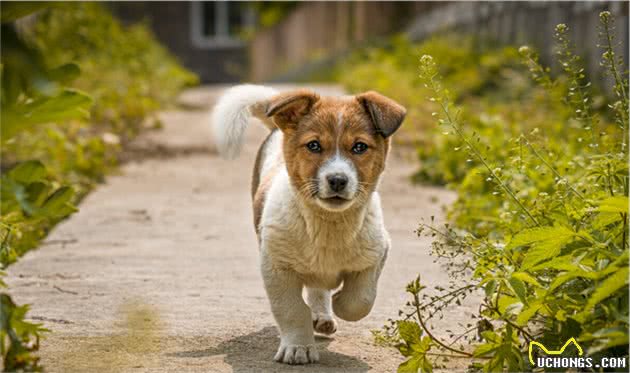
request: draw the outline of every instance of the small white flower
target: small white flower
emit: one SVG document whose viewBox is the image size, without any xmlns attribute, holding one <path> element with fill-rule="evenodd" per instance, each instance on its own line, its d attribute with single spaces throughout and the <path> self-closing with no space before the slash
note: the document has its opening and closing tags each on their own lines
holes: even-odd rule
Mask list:
<svg viewBox="0 0 630 373">
<path fill-rule="evenodd" d="M 120 137 L 117 135 L 112 133 L 106 132 L 107 133 L 103 133 L 101 137 L 102 137 L 103 142 L 110 145 L 116 145 L 120 144 Z"/>
</svg>

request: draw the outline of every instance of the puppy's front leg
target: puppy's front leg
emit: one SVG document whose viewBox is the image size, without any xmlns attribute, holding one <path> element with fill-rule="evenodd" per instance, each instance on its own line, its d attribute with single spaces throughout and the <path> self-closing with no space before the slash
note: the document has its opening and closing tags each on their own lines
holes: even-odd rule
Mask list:
<svg viewBox="0 0 630 373">
<path fill-rule="evenodd" d="M 319 355 L 314 343 L 313 328 L 310 309 L 304 302 L 302 296 L 303 283 L 293 271 L 284 269 L 274 268 L 269 258 L 263 253 L 261 266 L 264 283 L 274 317 L 279 327 L 281 336 L 281 343 L 273 360 L 289 364 L 305 364 L 319 361 Z"/>
<path fill-rule="evenodd" d="M 372 308 L 376 297 L 378 280 L 386 258 L 386 253 L 381 260 L 377 264 L 362 271 L 350 273 L 345 276 L 342 289 L 333 295 L 333 312 L 340 318 L 347 321 L 357 321 L 368 315 Z"/>
<path fill-rule="evenodd" d="M 314 330 L 317 332 L 328 335 L 333 334 L 337 328 L 337 323 L 333 317 L 332 304 L 332 291 L 326 289 L 312 288 L 306 287 L 306 297 L 307 303 L 311 310 Z"/>
</svg>

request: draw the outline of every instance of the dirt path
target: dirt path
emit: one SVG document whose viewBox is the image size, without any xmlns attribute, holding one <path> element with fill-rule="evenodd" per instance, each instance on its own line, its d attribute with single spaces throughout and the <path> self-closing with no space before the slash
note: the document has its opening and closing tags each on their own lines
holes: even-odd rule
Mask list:
<svg viewBox="0 0 630 373">
<path fill-rule="evenodd" d="M 273 371 L 348 372 L 392 372 L 401 360 L 396 351 L 373 345 L 370 329 L 379 328 L 406 300 L 404 285 L 419 273 L 431 285 L 448 283 L 444 272 L 429 255 L 429 240 L 416 238 L 414 231 L 420 218 L 441 217 L 442 205 L 452 200 L 453 195 L 441 189 L 412 186 L 407 179 L 416 166 L 399 154 L 392 155 L 381 189 L 387 225 L 392 237 L 393 247 L 383 273 L 376 305 L 368 318 L 356 323 L 340 322 L 339 332 L 331 339 L 320 339 L 321 363 L 315 366 L 291 367 L 272 362 L 278 339 L 259 273 L 256 240 L 252 225 L 249 191 L 250 175 L 256 149 L 266 131 L 260 126 L 251 126 L 243 154 L 236 161 L 223 161 L 213 152 L 207 121 L 207 107 L 216 95 L 219 88 L 206 88 L 187 92 L 182 99 L 189 105 L 206 104 L 206 109 L 170 111 L 163 114 L 164 129 L 144 136 L 135 143 L 131 154 L 144 155 L 125 164 L 118 175 L 110 177 L 83 201 L 79 212 L 56 228 L 39 250 L 32 251 L 9 269 L 8 282 L 17 302 L 32 304 L 31 316 L 53 331 L 41 344 L 42 361 L 48 372 L 77 371 L 152 371 L 269 372 Z M 466 322 L 470 309 L 463 307 L 436 324 L 436 333 L 460 320 Z M 339 92 L 333 87 L 320 87 L 323 92 Z"/>
</svg>

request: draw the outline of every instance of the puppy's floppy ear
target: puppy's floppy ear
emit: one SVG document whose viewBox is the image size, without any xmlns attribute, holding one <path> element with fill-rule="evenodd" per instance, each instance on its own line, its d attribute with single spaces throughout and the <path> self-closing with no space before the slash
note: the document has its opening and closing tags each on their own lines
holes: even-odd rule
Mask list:
<svg viewBox="0 0 630 373">
<path fill-rule="evenodd" d="M 297 90 L 289 92 L 282 93 L 271 98 L 266 111 L 267 117 L 272 117 L 277 126 L 283 130 L 295 126 L 301 118 L 310 112 L 313 106 L 319 99 L 319 95 L 309 90 Z"/>
<path fill-rule="evenodd" d="M 393 100 L 373 91 L 369 91 L 358 95 L 356 97 L 359 102 L 370 117 L 378 133 L 386 138 L 393 134 L 401 125 L 406 115 L 406 109 Z"/>
</svg>

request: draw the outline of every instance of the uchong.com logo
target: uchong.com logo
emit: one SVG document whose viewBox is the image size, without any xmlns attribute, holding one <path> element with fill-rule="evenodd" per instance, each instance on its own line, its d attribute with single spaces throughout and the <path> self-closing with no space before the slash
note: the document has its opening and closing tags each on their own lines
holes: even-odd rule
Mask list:
<svg viewBox="0 0 630 373">
<path fill-rule="evenodd" d="M 558 350 L 548 350 L 542 343 L 534 341 L 530 341 L 529 346 L 529 361 L 534 367 L 541 368 L 620 368 L 624 368 L 628 367 L 628 362 L 626 357 L 603 357 L 597 360 L 590 357 L 585 357 L 582 347 L 578 344 L 575 338 L 571 338 Z M 577 356 L 562 356 L 569 345 L 574 345 L 577 350 Z M 533 353 L 534 347 L 540 348 L 546 356 L 539 356 L 535 358 Z"/>
</svg>

